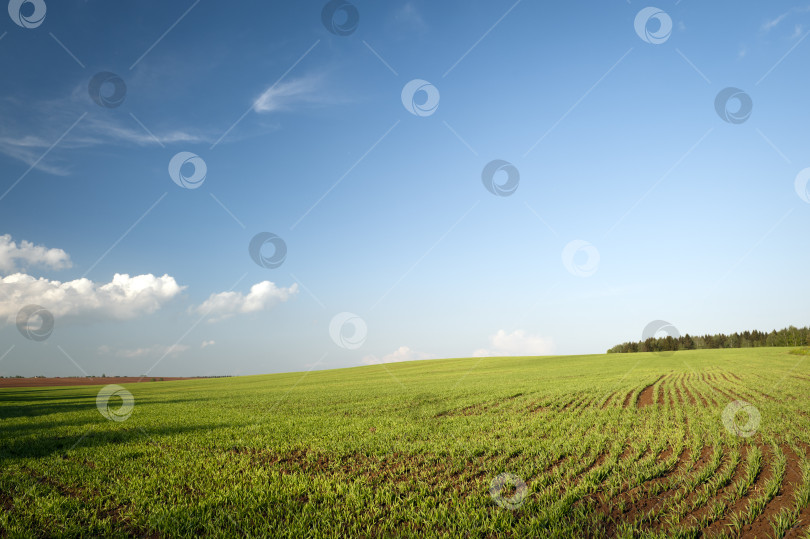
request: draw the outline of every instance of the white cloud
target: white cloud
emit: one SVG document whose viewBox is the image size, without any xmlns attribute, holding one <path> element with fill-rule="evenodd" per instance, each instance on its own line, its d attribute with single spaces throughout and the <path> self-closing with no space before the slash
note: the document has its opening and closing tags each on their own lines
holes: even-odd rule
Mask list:
<svg viewBox="0 0 810 539">
<path fill-rule="evenodd" d="M 778 26 L 787 18 L 793 14 L 798 13 L 800 14 L 810 12 L 810 6 L 805 6 L 801 7 L 795 7 L 783 13 L 772 19 L 767 20 L 761 27 L 762 31 L 766 33 L 769 32 Z M 800 32 L 801 28 L 797 25 L 794 29 L 794 33 L 793 38 L 797 37 L 802 34 Z"/>
<path fill-rule="evenodd" d="M 788 11 L 772 19 L 768 20 L 763 24 L 762 29 L 763 31 L 767 32 L 771 30 L 780 24 L 785 18 L 789 16 L 791 12 Z"/>
<path fill-rule="evenodd" d="M 0 116 L 5 117 L 0 129 L 0 154 L 6 155 L 40 171 L 59 176 L 69 175 L 74 158 L 67 155 L 72 150 L 110 145 L 157 146 L 161 144 L 206 142 L 207 138 L 195 130 L 171 128 L 165 130 L 165 120 L 123 118 L 119 120 L 106 115 L 102 116 L 82 115 L 86 111 L 87 87 L 83 85 L 76 88 L 73 95 L 52 100 L 25 101 L 12 97 L 0 98 Z M 59 139 L 59 145 L 43 159 L 43 155 Z M 137 122 L 142 121 L 149 132 Z M 21 114 L 25 121 L 16 120 Z M 72 125 L 70 132 L 65 131 Z"/>
<path fill-rule="evenodd" d="M 285 82 L 278 83 L 268 88 L 254 103 L 254 111 L 258 113 L 271 112 L 282 110 L 290 110 L 294 104 L 307 103 L 313 104 L 331 102 L 321 76 L 305 76 Z"/>
<path fill-rule="evenodd" d="M 247 295 L 237 292 L 224 292 L 212 294 L 207 300 L 193 310 L 200 314 L 205 315 L 209 314 L 213 317 L 211 321 L 221 320 L 237 314 L 256 312 L 267 309 L 280 302 L 286 301 L 298 292 L 298 287 L 296 283 L 287 288 L 279 288 L 271 281 L 263 281 L 252 286 Z"/>
<path fill-rule="evenodd" d="M 176 129 L 165 132 L 152 129 L 148 132 L 133 121 L 131 127 L 105 118 L 94 118 L 89 120 L 80 135 L 73 138 L 73 144 L 80 146 L 93 146 L 112 142 L 129 143 L 141 146 L 178 143 L 198 143 L 206 140 L 199 135 Z"/>
<path fill-rule="evenodd" d="M 186 345 L 175 344 L 171 346 L 161 345 L 132 349 L 116 349 L 106 345 L 98 347 L 98 353 L 102 355 L 108 356 L 112 355 L 120 358 L 133 359 L 145 357 L 161 358 L 166 357 L 174 357 L 188 350 L 190 347 Z"/>
<path fill-rule="evenodd" d="M 393 352 L 386 355 L 381 358 L 371 355 L 365 356 L 361 361 L 368 365 L 380 364 L 431 359 L 436 359 L 436 355 L 415 351 L 406 346 L 402 346 Z"/>
<path fill-rule="evenodd" d="M 22 162 L 30 167 L 35 167 L 37 170 L 58 176 L 65 176 L 69 174 L 69 170 L 65 167 L 52 163 L 47 163 L 41 159 L 44 149 L 48 148 L 52 144 L 46 144 L 44 140 L 29 135 L 16 139 L 13 137 L 0 137 L 0 153 Z"/>
<path fill-rule="evenodd" d="M 547 355 L 553 352 L 553 345 L 551 341 L 540 337 L 528 334 L 523 330 L 516 330 L 511 333 L 507 334 L 505 330 L 499 330 L 495 335 L 490 336 L 490 347 L 486 349 L 478 349 L 472 354 L 475 357 L 514 356 L 528 356 Z"/>
<path fill-rule="evenodd" d="M 45 266 L 55 270 L 65 269 L 72 266 L 69 255 L 64 250 L 53 248 L 49 249 L 43 246 L 34 244 L 24 240 L 18 245 L 12 239 L 11 234 L 0 235 L 0 272 L 9 273 L 25 268 L 20 263 L 26 263 L 32 265 Z"/>
<path fill-rule="evenodd" d="M 39 304 L 56 316 L 74 316 L 107 317 L 117 319 L 130 319 L 141 315 L 153 313 L 179 294 L 185 287 L 179 286 L 173 277 L 166 275 L 159 277 L 149 274 L 131 277 L 126 274 L 115 274 L 111 283 L 99 284 L 85 278 L 64 282 L 35 277 L 20 273 L 16 273 L 0 279 L 0 284 L 8 300 L 0 303 L 0 319 L 7 317 L 12 324 L 19 309 L 27 304 Z"/>
<path fill-rule="evenodd" d="M 212 346 L 216 344 L 214 340 L 204 340 L 201 344 L 201 348 L 203 348 L 203 349 L 209 346 Z"/>
</svg>

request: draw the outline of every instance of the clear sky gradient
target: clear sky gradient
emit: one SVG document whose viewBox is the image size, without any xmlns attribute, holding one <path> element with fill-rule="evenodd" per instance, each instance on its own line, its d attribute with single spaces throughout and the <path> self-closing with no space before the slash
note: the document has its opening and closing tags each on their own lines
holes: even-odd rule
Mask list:
<svg viewBox="0 0 810 539">
<path fill-rule="evenodd" d="M 208 375 L 269 373 L 443 357 L 600 353 L 619 341 L 638 340 L 649 321 L 667 320 L 685 334 L 808 325 L 810 203 L 799 172 L 810 166 L 808 83 L 810 5 L 777 1 L 742 7 L 739 2 L 664 1 L 653 5 L 627 1 L 594 2 L 480 1 L 332 2 L 94 1 L 14 1 L 0 19 L 0 350 L 0 375 Z M 18 325 L 18 311 L 32 303 L 52 314 L 54 326 L 29 339 Z M 274 233 L 287 256 L 268 242 L 251 256 L 250 241 L 260 233 Z M 487 189 L 481 173 L 494 160 L 504 161 Z M 717 110 L 716 97 L 728 87 L 740 90 Z"/>
</svg>

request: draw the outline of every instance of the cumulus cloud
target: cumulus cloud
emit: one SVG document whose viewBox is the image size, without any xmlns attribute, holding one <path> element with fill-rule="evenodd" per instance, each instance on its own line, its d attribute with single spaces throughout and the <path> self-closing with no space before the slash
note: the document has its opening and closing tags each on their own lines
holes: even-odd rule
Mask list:
<svg viewBox="0 0 810 539">
<path fill-rule="evenodd" d="M 474 357 L 519 356 L 526 356 L 547 355 L 553 352 L 553 345 L 551 341 L 537 336 L 531 335 L 522 330 L 516 330 L 511 333 L 507 334 L 505 330 L 500 330 L 495 335 L 490 336 L 490 347 L 476 350 L 473 354 Z"/>
<path fill-rule="evenodd" d="M 254 110 L 258 113 L 274 112 L 281 110 L 290 110 L 295 104 L 314 104 L 327 102 L 329 98 L 324 87 L 322 77 L 316 76 L 306 76 L 275 84 L 264 91 L 254 104 Z"/>
<path fill-rule="evenodd" d="M 117 349 L 106 345 L 98 347 L 98 353 L 107 356 L 112 356 L 129 359 L 134 359 L 146 357 L 150 357 L 159 358 L 176 356 L 183 352 L 187 351 L 190 347 L 186 345 L 176 344 L 171 346 L 163 345 L 157 345 L 132 349 Z"/>
<path fill-rule="evenodd" d="M 63 249 L 49 248 L 23 240 L 19 245 L 13 241 L 10 234 L 0 235 L 0 272 L 5 273 L 15 272 L 21 269 L 25 269 L 26 265 L 44 266 L 55 270 L 59 270 L 71 267 L 72 265 L 69 255 Z"/>
<path fill-rule="evenodd" d="M 248 295 L 237 292 L 224 292 L 212 294 L 207 300 L 193 310 L 202 315 L 212 315 L 211 321 L 216 321 L 231 317 L 236 314 L 241 314 L 255 312 L 267 309 L 280 302 L 284 302 L 297 293 L 299 288 L 296 283 L 286 288 L 279 288 L 271 281 L 263 281 L 252 286 Z"/>
<path fill-rule="evenodd" d="M 361 361 L 366 364 L 369 365 L 410 361 L 432 359 L 436 359 L 436 355 L 416 351 L 407 346 L 400 346 L 397 350 L 384 356 L 381 358 L 371 355 L 365 356 Z"/>
<path fill-rule="evenodd" d="M 43 306 L 56 317 L 67 316 L 105 317 L 117 319 L 130 319 L 141 315 L 153 313 L 180 293 L 185 287 L 179 286 L 173 277 L 166 275 L 159 277 L 149 274 L 131 277 L 126 274 L 115 274 L 111 282 L 104 284 L 97 283 L 85 278 L 64 282 L 35 277 L 20 273 L 16 273 L 0 279 L 0 285 L 8 301 L 0 302 L 0 319 L 4 318 L 13 319 L 22 305 L 37 304 Z"/>
</svg>

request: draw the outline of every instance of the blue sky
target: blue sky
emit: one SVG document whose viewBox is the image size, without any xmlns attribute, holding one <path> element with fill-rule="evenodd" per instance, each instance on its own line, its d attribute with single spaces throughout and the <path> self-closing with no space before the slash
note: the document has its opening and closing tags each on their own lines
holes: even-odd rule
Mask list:
<svg viewBox="0 0 810 539">
<path fill-rule="evenodd" d="M 481 355 L 601 353 L 617 342 L 638 339 L 649 321 L 665 319 L 686 334 L 807 325 L 810 204 L 799 172 L 810 166 L 808 80 L 810 5 L 776 1 L 742 10 L 737 2 L 660 2 L 652 6 L 634 2 L 295 2 L 117 2 L 10 2 L 9 16 L 0 19 L 0 168 L 0 375 L 148 374 L 154 376 L 241 374 L 333 368 L 402 360 Z M 715 108 L 716 95 L 729 86 L 749 96 L 753 109 L 737 123 L 725 121 Z M 20 308 L 37 304 L 54 316 L 42 339 L 28 339 L 16 324 Z M 181 151 L 205 164 L 205 178 L 188 189 L 168 165 Z M 283 259 L 265 244 L 266 267 L 253 261 L 248 246 L 259 233 L 274 233 L 287 247 Z M 481 172 L 495 159 L 510 164 L 518 189 L 504 193 L 505 169 L 494 175 L 492 192 L 485 187 Z M 331 6 L 338 33 L 321 22 Z M 99 74 L 101 92 L 92 99 L 89 82 Z M 403 97 L 403 89 L 413 80 L 422 91 Z M 195 181 L 193 164 L 185 163 L 180 174 Z M 722 110 L 735 114 L 740 102 L 732 98 Z M 109 102 L 116 82 L 124 101 Z"/>
</svg>

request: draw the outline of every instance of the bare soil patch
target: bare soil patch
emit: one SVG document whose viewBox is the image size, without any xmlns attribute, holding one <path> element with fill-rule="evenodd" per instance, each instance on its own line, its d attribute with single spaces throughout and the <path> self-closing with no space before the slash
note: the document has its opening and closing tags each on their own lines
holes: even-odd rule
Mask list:
<svg viewBox="0 0 810 539">
<path fill-rule="evenodd" d="M 623 402 L 622 407 L 623 408 L 629 408 L 631 398 L 633 394 L 633 390 L 631 390 L 626 396 Z"/>
<path fill-rule="evenodd" d="M 705 529 L 703 531 L 704 536 L 710 537 L 715 536 L 728 531 L 728 526 L 731 521 L 731 516 L 744 510 L 747 508 L 751 500 L 759 496 L 767 483 L 771 478 L 773 474 L 773 470 L 771 461 L 772 457 L 772 452 L 769 447 L 762 445 L 760 449 L 763 455 L 763 468 L 758 475 L 750 489 L 738 500 L 734 504 L 726 513 L 723 518 L 715 522 Z M 743 528 L 743 536 L 747 536 L 744 530 L 752 526 L 748 525 Z M 741 466 L 745 467 L 745 462 L 741 462 Z"/>
<path fill-rule="evenodd" d="M 786 458 L 785 474 L 778 493 L 773 499 L 768 502 L 763 511 L 751 524 L 743 528 L 743 533 L 758 537 L 770 536 L 773 532 L 770 522 L 773 517 L 785 507 L 793 507 L 795 500 L 794 495 L 796 488 L 802 481 L 799 457 L 786 444 L 780 447 Z"/>
<path fill-rule="evenodd" d="M 655 384 L 659 382 L 665 376 L 661 376 L 652 383 L 642 389 L 639 395 L 637 402 L 637 407 L 639 408 L 651 405 L 654 403 L 654 388 Z"/>
</svg>

